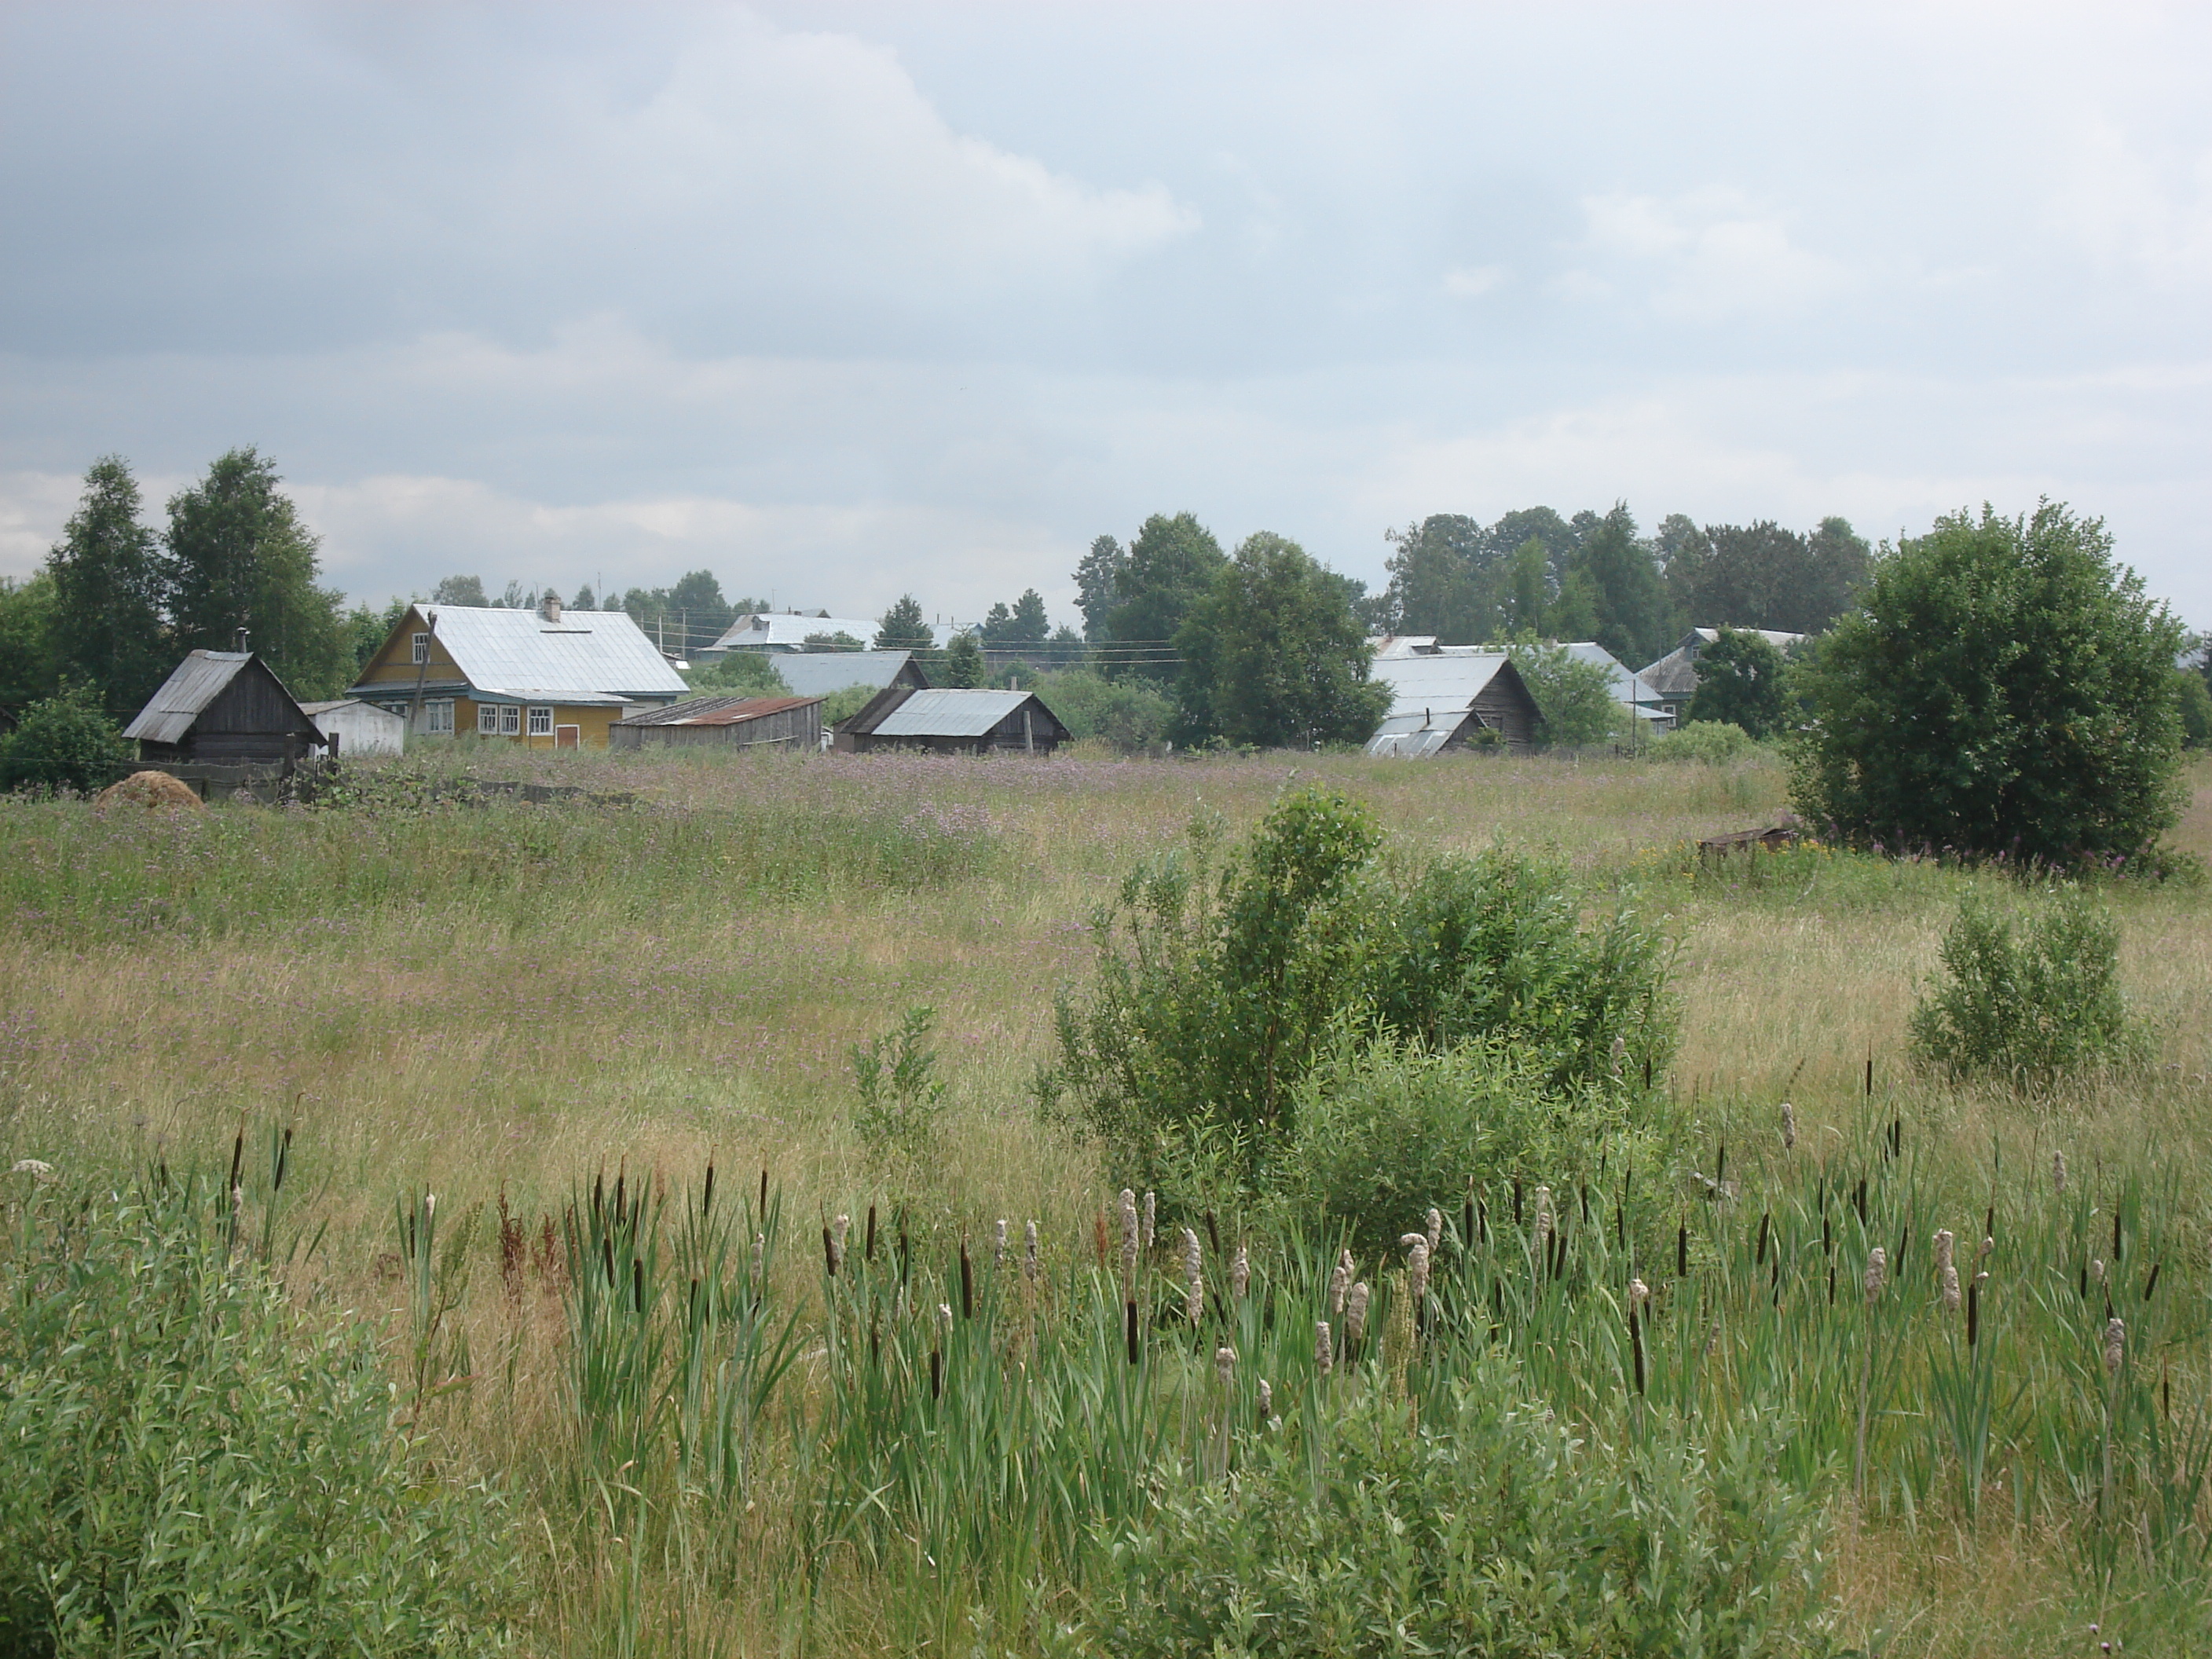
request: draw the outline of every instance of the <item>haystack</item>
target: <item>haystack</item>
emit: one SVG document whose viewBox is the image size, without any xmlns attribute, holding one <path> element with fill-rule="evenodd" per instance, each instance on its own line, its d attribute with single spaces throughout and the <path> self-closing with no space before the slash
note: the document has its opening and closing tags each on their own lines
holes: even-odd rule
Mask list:
<svg viewBox="0 0 2212 1659">
<path fill-rule="evenodd" d="M 151 811 L 189 809 L 204 811 L 204 803 L 190 787 L 166 772 L 143 769 L 100 791 L 94 798 L 94 807 L 104 808 L 112 805 L 135 805 Z"/>
</svg>

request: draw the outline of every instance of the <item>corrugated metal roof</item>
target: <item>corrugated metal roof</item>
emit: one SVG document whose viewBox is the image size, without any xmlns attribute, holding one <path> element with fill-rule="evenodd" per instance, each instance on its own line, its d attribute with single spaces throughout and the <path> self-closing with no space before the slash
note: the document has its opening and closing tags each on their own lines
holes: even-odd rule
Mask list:
<svg viewBox="0 0 2212 1659">
<path fill-rule="evenodd" d="M 697 726 L 734 725 L 820 702 L 820 697 L 711 697 L 690 700 L 646 712 L 618 723 L 628 726 Z"/>
<path fill-rule="evenodd" d="M 907 651 L 821 652 L 775 655 L 772 665 L 794 695 L 818 697 L 857 684 L 879 690 L 890 684 L 913 653 Z"/>
<path fill-rule="evenodd" d="M 173 744 L 181 741 L 198 717 L 252 659 L 251 653 L 193 650 L 179 665 L 122 734 L 126 738 Z"/>
<path fill-rule="evenodd" d="M 874 641 L 880 625 L 874 620 L 770 612 L 749 614 L 736 618 L 730 628 L 708 648 L 713 650 L 744 649 L 781 649 L 800 653 L 808 635 L 845 633 L 866 645 Z"/>
<path fill-rule="evenodd" d="M 1031 700 L 1032 694 L 1024 691 L 945 689 L 915 690 L 872 726 L 873 735 L 889 737 L 981 738 Z"/>
<path fill-rule="evenodd" d="M 1372 665 L 1372 678 L 1392 687 L 1391 718 L 1431 711 L 1437 714 L 1471 708 L 1509 659 L 1506 653 L 1447 647 L 1437 653 L 1379 659 Z"/>
<path fill-rule="evenodd" d="M 1471 716 L 1466 709 L 1430 709 L 1387 716 L 1364 749 L 1370 757 L 1424 757 L 1439 752 L 1467 723 Z"/>
<path fill-rule="evenodd" d="M 435 605 L 437 642 L 475 688 L 492 696 L 522 701 L 600 706 L 645 696 L 681 696 L 689 687 L 625 611 L 567 611 L 556 623 L 536 610 Z M 381 684 L 374 690 L 389 694 L 396 687 Z"/>
</svg>

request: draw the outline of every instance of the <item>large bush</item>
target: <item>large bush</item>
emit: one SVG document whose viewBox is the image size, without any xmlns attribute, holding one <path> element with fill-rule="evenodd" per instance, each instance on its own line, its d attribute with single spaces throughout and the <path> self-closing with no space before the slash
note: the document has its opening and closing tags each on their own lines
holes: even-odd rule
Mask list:
<svg viewBox="0 0 2212 1659">
<path fill-rule="evenodd" d="M 31 704 L 15 731 L 0 738 L 0 792 L 27 788 L 43 793 L 96 790 L 113 782 L 131 770 L 135 763 L 133 745 L 125 740 L 89 688 L 75 687 Z"/>
<path fill-rule="evenodd" d="M 1650 750 L 1651 758 L 1673 762 L 1697 762 L 1716 766 L 1726 764 L 1752 753 L 1754 746 L 1751 737 L 1742 727 L 1726 722 L 1693 721 L 1659 736 Z"/>
<path fill-rule="evenodd" d="M 1761 634 L 1747 629 L 1721 628 L 1718 638 L 1702 650 L 1697 660 L 1697 690 L 1687 714 L 1689 723 L 1732 724 L 1753 738 L 1768 738 L 1781 729 L 1785 719 L 1784 679 L 1785 665 L 1782 653 Z"/>
<path fill-rule="evenodd" d="M 1865 843 L 2060 863 L 2143 857 L 2179 817 L 2179 711 L 2173 669 L 2182 630 L 2164 605 L 2147 598 L 2140 578 L 2115 562 L 2104 525 L 2047 502 L 2024 518 L 1957 514 L 1878 561 L 1861 611 L 1842 617 L 1802 678 L 1814 723 L 1801 746 L 1794 795 L 1803 816 Z"/>
<path fill-rule="evenodd" d="M 1584 897 L 1559 869 L 1503 850 L 1476 858 L 1385 858 L 1382 834 L 1364 806 L 1310 787 L 1285 795 L 1244 845 L 1223 854 L 1202 825 L 1187 850 L 1135 870 L 1096 919 L 1099 970 L 1088 994 L 1063 997 L 1058 1012 L 1059 1054 L 1042 1080 L 1047 1100 L 1104 1134 L 1125 1176 L 1175 1190 L 1194 1150 L 1247 1176 L 1265 1172 L 1298 1139 L 1299 1084 L 1324 1051 L 1387 1036 L 1441 1049 L 1478 1040 L 1511 1043 L 1534 1088 L 1628 1087 L 1667 1060 L 1674 1036 L 1662 938 L 1624 907 L 1584 920 Z"/>
<path fill-rule="evenodd" d="M 494 1500 L 442 1485 L 394 1432 L 392 1389 L 368 1334 L 300 1318 L 266 1273 L 230 1255 L 219 1222 L 174 1190 L 142 1202 L 71 1196 L 58 1187 L 33 1201 L 0 1267 L 0 1652 L 11 1656 L 184 1654 L 406 1656 L 477 1652 L 503 1646 L 505 1577 Z"/>
<path fill-rule="evenodd" d="M 2023 928 L 1984 899 L 1969 897 L 1940 947 L 1944 975 L 1930 987 L 1911 1018 L 1911 1049 L 1920 1064 L 1957 1079 L 1996 1075 L 2021 1085 L 2047 1081 L 2066 1072 L 2142 1058 L 2144 1036 L 2129 1012 L 2118 982 L 2118 931 L 2086 893 L 2068 890 Z"/>
<path fill-rule="evenodd" d="M 1326 1456 L 1277 1433 L 1247 1438 L 1235 1479 L 1190 1487 L 1166 1499 L 1117 1549 L 1117 1576 L 1098 1596 L 1090 1622 L 1098 1650 L 1151 1659 L 1446 1654 L 1511 1659 L 1646 1655 L 1738 1659 L 1832 1652 L 1820 1591 L 1820 1497 L 1789 1486 L 1772 1469 L 1780 1425 L 1755 1411 L 1703 1446 L 1661 1424 L 1630 1444 L 1587 1440 L 1544 1407 L 1524 1403 L 1519 1372 L 1494 1352 L 1475 1359 L 1442 1407 L 1417 1413 L 1375 1389 L 1333 1426 Z"/>
</svg>

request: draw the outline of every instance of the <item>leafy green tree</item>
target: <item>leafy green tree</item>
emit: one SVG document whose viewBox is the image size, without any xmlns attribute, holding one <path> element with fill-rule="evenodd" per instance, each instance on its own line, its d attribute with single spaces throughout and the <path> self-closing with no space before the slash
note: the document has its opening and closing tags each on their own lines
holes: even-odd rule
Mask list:
<svg viewBox="0 0 2212 1659">
<path fill-rule="evenodd" d="M 949 689 L 974 689 L 982 686 L 986 675 L 985 663 L 980 645 L 973 634 L 963 631 L 954 635 L 944 653 L 939 682 Z"/>
<path fill-rule="evenodd" d="M 1273 748 L 1365 740 L 1389 706 L 1389 688 L 1370 679 L 1370 654 L 1343 584 L 1291 541 L 1262 532 L 1248 538 L 1215 576 L 1210 592 L 1193 606 L 1174 638 L 1184 664 L 1178 683 L 1181 732 L 1187 741 L 1212 738 L 1237 744 Z"/>
<path fill-rule="evenodd" d="M 274 463 L 250 447 L 228 452 L 214 462 L 203 482 L 179 491 L 169 500 L 166 550 L 170 607 L 179 648 L 231 649 L 239 628 L 249 630 L 251 646 L 296 696 L 309 699 L 333 696 L 346 684 L 353 665 L 352 641 L 341 612 L 342 594 L 319 586 L 319 540 L 282 491 Z"/>
<path fill-rule="evenodd" d="M 139 487 L 125 459 L 110 454 L 95 461 L 87 473 L 79 507 L 49 555 L 46 568 L 53 583 L 52 644 L 56 665 L 62 677 L 95 690 L 111 713 L 129 715 L 142 707 L 173 666 L 162 620 L 162 574 L 157 538 L 142 521 Z"/>
<path fill-rule="evenodd" d="M 858 650 L 865 648 L 864 642 L 848 632 L 843 630 L 810 632 L 802 641 L 802 651 L 805 653 Z"/>
<path fill-rule="evenodd" d="M 0 793 L 26 788 L 45 793 L 66 789 L 84 792 L 104 787 L 131 771 L 135 761 L 133 746 L 121 737 L 118 725 L 102 708 L 99 695 L 89 686 L 65 686 L 58 694 L 31 703 L 15 730 L 0 741 Z"/>
<path fill-rule="evenodd" d="M 1579 747 L 1607 741 L 1622 730 L 1626 713 L 1613 693 L 1610 673 L 1601 665 L 1575 658 L 1561 646 L 1542 643 L 1526 635 L 1510 647 L 1514 663 L 1537 707 L 1540 720 L 1540 742 L 1555 747 Z"/>
<path fill-rule="evenodd" d="M 696 666 L 684 675 L 695 691 L 723 693 L 744 690 L 764 696 L 787 696 L 791 690 L 775 666 L 771 653 L 752 650 L 734 650 L 726 653 L 717 660 Z"/>
<path fill-rule="evenodd" d="M 1803 815 L 1862 841 L 2073 865 L 2087 860 L 2143 858 L 2179 817 L 2179 714 L 2172 672 L 2183 631 L 2165 605 L 2146 597 L 2141 578 L 2112 559 L 2111 538 L 2100 520 L 2080 520 L 2063 504 L 2043 501 L 2031 515 L 1957 513 L 1877 561 L 1860 609 L 1841 618 L 1805 677 L 1815 723 L 1801 748 L 1793 792 Z"/>
<path fill-rule="evenodd" d="M 1587 636 L 1556 623 L 1550 631 L 1559 639 L 1592 638 L 1623 663 L 1641 665 L 1663 654 L 1669 639 L 1666 594 L 1650 549 L 1638 538 L 1636 521 L 1625 502 L 1619 502 L 1581 539 L 1571 571 L 1589 583 L 1595 623 Z"/>
<path fill-rule="evenodd" d="M 1703 648 L 1697 658 L 1698 687 L 1685 722 L 1732 723 L 1756 739 L 1770 737 L 1783 729 L 1786 717 L 1784 690 L 1785 663 L 1781 652 L 1761 635 L 1752 630 L 1720 629 L 1718 639 Z"/>
<path fill-rule="evenodd" d="M 21 582 L 0 576 L 0 709 L 19 712 L 35 699 L 51 694 L 58 684 L 52 648 L 55 585 L 50 574 L 43 568 Z"/>
<path fill-rule="evenodd" d="M 1215 577 L 1229 562 L 1213 536 L 1188 512 L 1170 517 L 1155 514 L 1146 520 L 1129 551 L 1120 577 L 1120 600 L 1109 613 L 1107 639 L 1122 650 L 1110 671 L 1164 680 L 1176 677 L 1175 664 L 1164 659 L 1188 615 L 1212 590 Z"/>
<path fill-rule="evenodd" d="M 480 577 L 474 575 L 452 575 L 440 580 L 433 591 L 432 602 L 437 605 L 477 608 L 487 608 L 490 604 Z"/>
<path fill-rule="evenodd" d="M 1822 631 L 1850 607 L 1870 567 L 1871 551 L 1846 520 L 1831 516 L 1808 538 L 1765 520 L 1746 526 L 1710 526 L 1669 566 L 1668 582 L 1686 626 L 1755 628 L 1810 634 Z"/>
<path fill-rule="evenodd" d="M 1494 621 L 1494 601 L 1486 577 L 1492 560 L 1487 533 L 1476 520 L 1461 514 L 1433 514 L 1401 530 L 1385 532 L 1395 550 L 1385 564 L 1390 578 L 1376 621 L 1385 632 L 1433 635 L 1444 644 L 1469 644 L 1492 636 Z"/>
<path fill-rule="evenodd" d="M 1852 607 L 1872 568 L 1873 551 L 1869 543 L 1841 516 L 1829 516 L 1806 539 L 1807 559 L 1796 601 L 1801 607 L 1788 630 L 1814 634 L 1830 627 L 1834 618 Z"/>
<path fill-rule="evenodd" d="M 1050 631 L 1045 603 L 1033 587 L 1025 591 L 1010 609 L 1004 602 L 994 604 L 982 625 L 982 641 L 994 648 L 1006 649 L 1040 645 L 1046 641 Z"/>
<path fill-rule="evenodd" d="M 1074 668 L 1038 675 L 1030 686 L 1078 740 L 1101 740 L 1127 754 L 1155 750 L 1165 741 L 1176 711 L 1172 700 L 1151 682 L 1133 679 L 1109 680 L 1091 670 Z"/>
<path fill-rule="evenodd" d="M 598 608 L 598 599 L 592 585 L 588 582 L 582 584 L 568 603 L 569 608 L 579 611 L 592 611 Z"/>
<path fill-rule="evenodd" d="M 1535 635 L 1543 632 L 1550 605 L 1548 549 L 1541 540 L 1532 537 L 1522 541 L 1497 571 L 1498 620 L 1504 632 L 1513 635 Z"/>
<path fill-rule="evenodd" d="M 1084 619 L 1084 638 L 1095 642 L 1107 637 L 1110 613 L 1121 602 L 1123 580 L 1128 556 L 1114 536 L 1102 535 L 1096 538 L 1073 574 L 1078 590 L 1078 607 Z"/>
<path fill-rule="evenodd" d="M 2209 690 L 2204 678 L 2192 669 L 2178 669 L 2176 694 L 2185 746 L 2195 750 L 2212 747 L 2212 690 Z"/>
<path fill-rule="evenodd" d="M 903 595 L 883 615 L 873 642 L 875 649 L 927 652 L 933 647 L 933 636 L 917 599 L 911 594 Z"/>
</svg>

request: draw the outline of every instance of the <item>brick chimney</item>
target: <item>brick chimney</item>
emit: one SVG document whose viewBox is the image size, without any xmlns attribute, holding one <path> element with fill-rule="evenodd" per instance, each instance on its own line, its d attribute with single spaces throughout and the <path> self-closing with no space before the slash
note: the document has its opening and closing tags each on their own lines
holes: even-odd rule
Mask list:
<svg viewBox="0 0 2212 1659">
<path fill-rule="evenodd" d="M 562 619 L 562 602 L 557 593 L 549 589 L 544 595 L 541 608 L 543 617 L 548 624 L 557 624 Z"/>
</svg>

